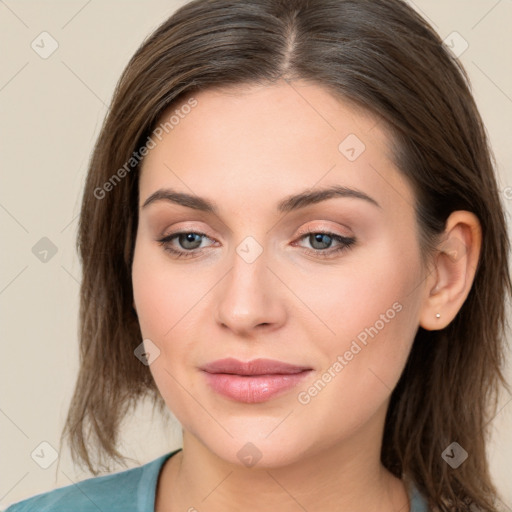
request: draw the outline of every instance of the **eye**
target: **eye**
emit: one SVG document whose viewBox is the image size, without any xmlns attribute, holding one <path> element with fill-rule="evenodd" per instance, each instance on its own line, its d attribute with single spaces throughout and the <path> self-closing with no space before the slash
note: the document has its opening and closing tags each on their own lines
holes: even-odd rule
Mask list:
<svg viewBox="0 0 512 512">
<path fill-rule="evenodd" d="M 312 250 L 306 248 L 306 253 L 314 256 L 318 256 L 322 258 L 328 258 L 350 248 L 356 241 L 355 238 L 342 236 L 331 232 L 323 231 L 314 231 L 312 230 L 307 232 L 298 239 L 301 240 L 306 238 L 313 248 Z M 338 244 L 332 248 L 331 246 L 334 240 Z"/>
<path fill-rule="evenodd" d="M 355 242 L 355 238 L 342 236 L 331 232 L 323 231 L 313 231 L 311 230 L 302 235 L 298 240 L 307 239 L 314 249 L 304 248 L 306 254 L 322 258 L 327 258 L 346 250 L 352 246 Z M 204 247 L 201 247 L 202 241 L 210 238 L 205 234 L 200 232 L 188 231 L 180 231 L 168 235 L 158 240 L 158 243 L 163 246 L 165 251 L 177 258 L 186 258 L 195 257 L 203 252 Z M 172 243 L 176 240 L 179 247 Z M 338 243 L 333 247 L 331 247 L 334 242 Z"/>
<path fill-rule="evenodd" d="M 158 241 L 164 248 L 168 252 L 177 258 L 184 258 L 196 256 L 202 251 L 201 248 L 202 237 L 208 238 L 206 234 L 198 232 L 188 231 L 182 231 L 170 234 L 158 240 Z M 175 238 L 182 249 L 177 248 L 171 244 Z"/>
</svg>

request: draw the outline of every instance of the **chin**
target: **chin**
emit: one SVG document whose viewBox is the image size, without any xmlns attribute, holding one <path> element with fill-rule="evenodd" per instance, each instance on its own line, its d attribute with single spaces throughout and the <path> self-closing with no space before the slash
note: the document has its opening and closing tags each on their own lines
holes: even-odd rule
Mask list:
<svg viewBox="0 0 512 512">
<path fill-rule="evenodd" d="M 279 422 L 274 420 L 272 428 L 268 429 L 265 421 L 265 428 L 260 428 L 256 425 L 250 428 L 245 421 L 245 428 L 239 424 L 238 429 L 227 427 L 233 438 L 224 432 L 224 435 L 218 435 L 218 429 L 210 429 L 206 432 L 196 432 L 195 436 L 208 451 L 224 461 L 242 468 L 267 469 L 283 467 L 300 461 L 311 447 L 306 436 L 298 436 L 289 429 L 285 429 L 280 433 L 276 430 L 272 432 Z"/>
</svg>

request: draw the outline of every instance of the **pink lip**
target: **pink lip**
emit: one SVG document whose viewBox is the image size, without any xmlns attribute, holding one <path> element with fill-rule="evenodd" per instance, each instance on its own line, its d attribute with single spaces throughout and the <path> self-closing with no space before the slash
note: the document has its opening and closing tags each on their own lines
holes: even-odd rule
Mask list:
<svg viewBox="0 0 512 512">
<path fill-rule="evenodd" d="M 208 383 L 215 391 L 227 397 L 240 402 L 251 403 L 263 402 L 284 392 L 294 387 L 309 374 L 312 368 L 303 366 L 293 365 L 279 361 L 266 359 L 260 359 L 244 362 L 231 358 L 214 361 L 201 367 L 204 373 Z"/>
</svg>

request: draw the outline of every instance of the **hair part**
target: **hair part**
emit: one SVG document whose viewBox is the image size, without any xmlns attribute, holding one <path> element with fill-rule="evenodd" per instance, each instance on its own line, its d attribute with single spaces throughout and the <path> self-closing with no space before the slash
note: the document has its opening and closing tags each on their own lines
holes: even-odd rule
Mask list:
<svg viewBox="0 0 512 512">
<path fill-rule="evenodd" d="M 426 261 L 434 253 L 449 214 L 458 209 L 475 213 L 482 226 L 482 250 L 472 289 L 454 320 L 445 329 L 430 332 L 419 327 L 407 364 L 391 398 L 384 430 L 381 461 L 395 476 L 409 475 L 436 511 L 469 510 L 469 503 L 483 510 L 496 511 L 497 494 L 490 477 L 485 449 L 488 422 L 494 417 L 499 387 L 506 384 L 502 371 L 504 361 L 505 301 L 512 291 L 508 265 L 509 244 L 504 213 L 497 186 L 491 149 L 464 70 L 426 21 L 402 0 L 253 0 L 245 2 L 226 0 L 195 0 L 180 8 L 146 39 L 127 65 L 116 87 L 111 106 L 91 157 L 82 201 L 77 244 L 83 271 L 80 298 L 80 370 L 62 436 L 69 441 L 74 462 L 85 465 L 95 475 L 104 464 L 102 457 L 124 463 L 125 459 L 117 448 L 121 420 L 140 399 L 149 397 L 162 413 L 166 408 L 148 369 L 134 355 L 134 350 L 141 342 L 141 333 L 133 303 L 131 269 L 138 219 L 138 164 L 100 200 L 95 193 L 145 144 L 165 110 L 202 90 L 250 85 L 273 85 L 278 79 L 311 81 L 324 87 L 341 100 L 356 104 L 382 119 L 392 136 L 394 162 L 415 192 L 420 246 Z M 455 472 L 445 463 L 440 454 L 454 440 L 470 452 L 469 458 Z"/>
</svg>

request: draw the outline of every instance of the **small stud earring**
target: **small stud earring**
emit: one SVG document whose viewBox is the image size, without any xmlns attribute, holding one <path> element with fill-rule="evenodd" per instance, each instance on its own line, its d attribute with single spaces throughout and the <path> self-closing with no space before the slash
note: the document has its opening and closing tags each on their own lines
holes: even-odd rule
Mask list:
<svg viewBox="0 0 512 512">
<path fill-rule="evenodd" d="M 436 318 L 440 318 L 441 317 L 440 313 L 436 313 L 436 316 L 435 314 Z"/>
</svg>

